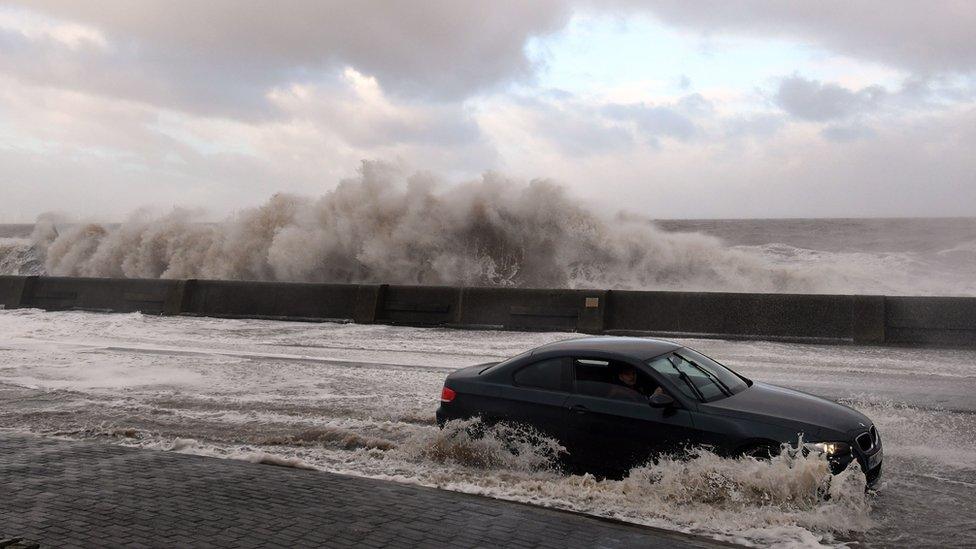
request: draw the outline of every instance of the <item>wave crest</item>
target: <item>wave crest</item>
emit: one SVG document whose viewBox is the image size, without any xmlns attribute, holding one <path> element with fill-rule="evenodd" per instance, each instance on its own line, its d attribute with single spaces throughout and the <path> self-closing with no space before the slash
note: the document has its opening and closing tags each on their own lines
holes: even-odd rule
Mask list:
<svg viewBox="0 0 976 549">
<path fill-rule="evenodd" d="M 791 267 L 775 266 L 753 254 L 728 248 L 719 239 L 696 233 L 668 233 L 645 220 L 599 215 L 568 196 L 563 188 L 542 179 L 520 185 L 491 172 L 472 182 L 447 187 L 427 173 L 408 175 L 385 164 L 366 162 L 357 177 L 341 181 L 336 189 L 315 200 L 280 193 L 261 206 L 241 212 L 219 223 L 201 223 L 194 212 L 179 210 L 155 218 L 140 210 L 119 226 L 75 225 L 58 234 L 51 219 L 40 218 L 32 240 L 48 275 L 144 278 L 211 278 L 310 282 L 430 284 L 491 286 L 804 292 L 821 291 L 823 284 Z"/>
</svg>

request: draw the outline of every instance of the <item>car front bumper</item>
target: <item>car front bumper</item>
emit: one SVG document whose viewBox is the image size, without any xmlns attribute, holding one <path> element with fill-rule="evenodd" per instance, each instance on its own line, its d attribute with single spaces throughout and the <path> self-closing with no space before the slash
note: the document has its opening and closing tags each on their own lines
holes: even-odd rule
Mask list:
<svg viewBox="0 0 976 549">
<path fill-rule="evenodd" d="M 865 475 L 867 486 L 871 488 L 875 487 L 879 482 L 881 477 L 884 454 L 879 438 L 877 443 L 869 452 L 865 452 L 853 446 L 851 452 L 840 456 L 834 456 L 829 459 L 832 474 L 838 474 L 847 469 L 851 462 L 856 460 L 861 470 Z"/>
</svg>

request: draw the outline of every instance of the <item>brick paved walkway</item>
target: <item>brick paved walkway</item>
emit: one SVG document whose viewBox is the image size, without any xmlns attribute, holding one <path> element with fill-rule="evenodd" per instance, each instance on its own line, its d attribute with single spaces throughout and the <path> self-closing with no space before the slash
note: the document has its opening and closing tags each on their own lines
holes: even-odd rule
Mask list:
<svg viewBox="0 0 976 549">
<path fill-rule="evenodd" d="M 0 433 L 0 539 L 16 536 L 40 543 L 42 547 L 294 547 L 298 546 L 359 547 L 719 547 L 725 545 L 707 540 L 557 511 L 433 489 L 334 474 L 173 453 L 125 448 L 105 443 L 68 441 Z"/>
</svg>

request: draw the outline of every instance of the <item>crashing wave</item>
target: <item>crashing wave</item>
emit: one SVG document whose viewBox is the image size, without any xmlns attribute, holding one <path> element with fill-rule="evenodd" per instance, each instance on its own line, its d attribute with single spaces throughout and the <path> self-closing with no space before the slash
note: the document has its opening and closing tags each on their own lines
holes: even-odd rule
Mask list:
<svg viewBox="0 0 976 549">
<path fill-rule="evenodd" d="M 9 238 L 0 238 L 0 275 L 30 276 L 44 274 L 43 262 L 30 240 Z"/>
<path fill-rule="evenodd" d="M 0 250 L 0 273 L 131 278 L 193 278 L 338 283 L 355 283 L 800 293 L 934 294 L 955 295 L 976 293 L 976 285 L 959 274 L 958 260 L 940 266 L 910 254 L 837 253 L 808 250 L 783 244 L 732 247 L 713 236 L 692 232 L 668 232 L 645 219 L 627 215 L 603 216 L 568 195 L 563 188 L 542 179 L 519 184 L 492 172 L 466 184 L 444 185 L 428 173 L 407 174 L 385 163 L 365 162 L 358 176 L 341 181 L 335 189 L 317 198 L 277 194 L 259 207 L 241 211 L 219 223 L 203 222 L 199 213 L 181 209 L 156 217 L 140 210 L 121 224 L 60 224 L 47 215 L 38 219 L 29 242 L 14 252 Z"/>
<path fill-rule="evenodd" d="M 220 223 L 203 223 L 190 211 L 176 211 L 154 218 L 141 211 L 120 225 L 79 224 L 56 231 L 50 218 L 39 219 L 31 240 L 43 259 L 45 271 L 52 275 L 145 278 L 205 278 L 316 282 L 367 282 L 532 287 L 571 287 L 802 292 L 822 289 L 815 279 L 789 267 L 776 267 L 749 253 L 728 249 L 719 239 L 701 234 L 664 232 L 644 220 L 603 218 L 570 198 L 560 186 L 540 180 L 520 185 L 490 172 L 477 181 L 444 187 L 428 174 L 407 175 L 382 163 L 364 163 L 358 177 L 342 181 L 336 189 L 316 199 L 279 194 L 260 207 L 243 211 Z"/>
</svg>

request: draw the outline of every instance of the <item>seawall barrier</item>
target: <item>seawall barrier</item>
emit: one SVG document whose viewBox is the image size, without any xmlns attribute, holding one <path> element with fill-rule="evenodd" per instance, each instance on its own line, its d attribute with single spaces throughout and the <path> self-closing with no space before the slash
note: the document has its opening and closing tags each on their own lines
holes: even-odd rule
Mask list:
<svg viewBox="0 0 976 549">
<path fill-rule="evenodd" d="M 976 347 L 976 298 L 781 294 L 419 286 L 372 284 L 322 284 L 204 280 L 163 280 L 0 276 L 0 309 L 28 308 L 244 318 L 261 318 L 521 330 L 556 330 L 595 334 L 671 336 L 954 347 Z"/>
</svg>

